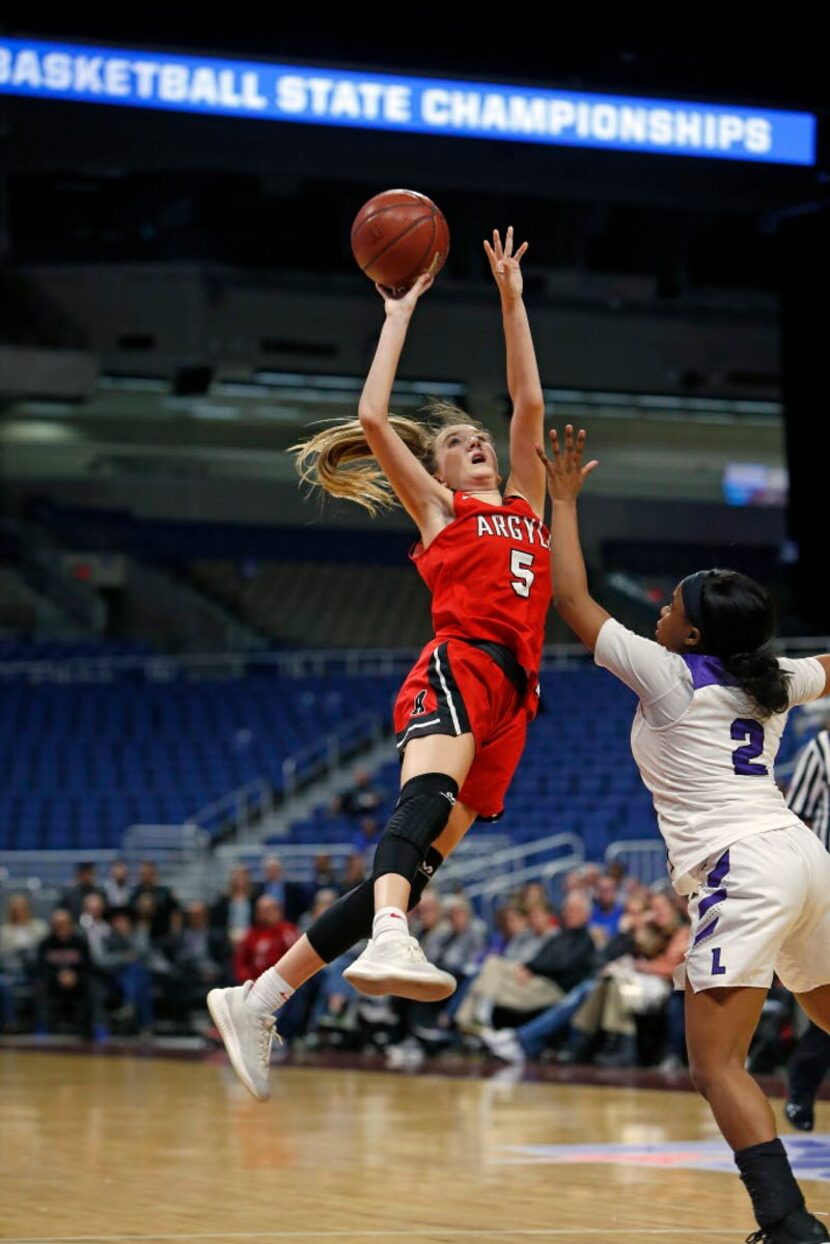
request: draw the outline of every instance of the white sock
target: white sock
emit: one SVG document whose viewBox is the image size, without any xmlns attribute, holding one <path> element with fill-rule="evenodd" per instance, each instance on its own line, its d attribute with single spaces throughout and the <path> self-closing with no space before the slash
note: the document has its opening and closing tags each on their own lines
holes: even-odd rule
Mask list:
<svg viewBox="0 0 830 1244">
<path fill-rule="evenodd" d="M 279 974 L 274 967 L 270 967 L 260 975 L 249 992 L 245 1000 L 245 1004 L 261 1014 L 274 1013 L 288 1001 L 295 991 Z"/>
<path fill-rule="evenodd" d="M 383 937 L 393 936 L 400 937 L 409 937 L 409 929 L 406 915 L 402 909 L 390 905 L 377 910 L 374 917 L 372 931 L 372 939 L 376 941 Z"/>
</svg>

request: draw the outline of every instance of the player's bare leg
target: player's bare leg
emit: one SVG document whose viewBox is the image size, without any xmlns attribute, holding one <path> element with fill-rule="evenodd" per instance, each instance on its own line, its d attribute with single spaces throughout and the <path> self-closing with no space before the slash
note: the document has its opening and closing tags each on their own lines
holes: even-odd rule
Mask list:
<svg viewBox="0 0 830 1244">
<path fill-rule="evenodd" d="M 737 988 L 714 988 L 694 993 L 688 982 L 686 988 L 686 1036 L 689 1054 L 690 1072 L 694 1085 L 707 1100 L 724 1137 L 734 1150 L 772 1140 L 777 1134 L 773 1113 L 767 1098 L 745 1067 L 748 1052 L 767 994 L 767 989 Z"/>
<path fill-rule="evenodd" d="M 429 963 L 416 940 L 410 936 L 405 914 L 410 904 L 411 882 L 407 876 L 387 870 L 375 879 L 374 886 L 375 913 L 371 939 L 366 949 L 344 975 L 359 991 L 373 996 L 391 994 L 421 1001 L 438 1001 L 451 995 L 456 987 L 455 978 Z M 402 787 L 422 775 L 447 775 L 459 789 L 474 759 L 475 743 L 471 733 L 456 737 L 432 736 L 412 741 L 407 747 L 402 772 Z M 457 800 L 449 793 L 444 796 L 453 805 L 446 824 L 431 845 L 445 858 L 463 837 L 475 819 L 475 811 Z M 413 851 L 409 842 L 401 835 L 404 853 Z"/>
<path fill-rule="evenodd" d="M 830 1240 L 824 1226 L 805 1210 L 803 1197 L 793 1175 L 767 1099 L 744 1065 L 768 990 L 746 987 L 705 989 L 696 994 L 688 981 L 686 988 L 686 1032 L 691 1075 L 696 1088 L 707 1099 L 720 1129 L 735 1153 L 735 1159 L 761 1229 L 756 1240 L 776 1244 L 810 1244 Z"/>
<path fill-rule="evenodd" d="M 804 1012 L 815 1024 L 826 1032 L 830 1032 L 830 982 L 808 992 L 795 995 Z"/>
</svg>

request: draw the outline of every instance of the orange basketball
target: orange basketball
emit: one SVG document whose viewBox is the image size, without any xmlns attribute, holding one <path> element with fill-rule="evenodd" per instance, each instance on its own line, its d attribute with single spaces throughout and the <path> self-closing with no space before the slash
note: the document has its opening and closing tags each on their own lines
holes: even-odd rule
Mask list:
<svg viewBox="0 0 830 1244">
<path fill-rule="evenodd" d="M 425 195 L 407 189 L 394 189 L 380 193 L 365 203 L 356 216 L 351 231 L 351 248 L 359 267 L 371 280 L 399 294 L 406 292 L 420 275 L 428 271 L 435 275 L 443 266 L 449 251 L 449 231 L 446 220 L 439 208 Z"/>
</svg>

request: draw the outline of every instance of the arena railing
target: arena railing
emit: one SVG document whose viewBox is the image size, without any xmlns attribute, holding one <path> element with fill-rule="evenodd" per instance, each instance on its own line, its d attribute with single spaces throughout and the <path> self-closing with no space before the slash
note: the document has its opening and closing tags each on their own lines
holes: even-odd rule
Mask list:
<svg viewBox="0 0 830 1244">
<path fill-rule="evenodd" d="M 284 797 L 288 798 L 296 794 L 299 788 L 312 780 L 325 776 L 362 749 L 381 740 L 385 734 L 383 718 L 367 711 L 358 714 L 311 744 L 288 757 L 282 762 L 282 790 Z"/>
<path fill-rule="evenodd" d="M 404 676 L 418 657 L 419 649 L 408 647 L 376 649 L 330 649 L 285 651 L 262 651 L 114 656 L 110 655 L 0 661 L 0 678 L 22 677 L 33 683 L 111 682 L 121 674 L 142 674 L 147 682 L 169 682 L 183 676 L 194 679 L 209 679 L 267 671 L 286 678 L 326 677 Z M 547 646 L 544 655 L 544 669 L 588 662 L 591 657 L 580 644 Z"/>
<path fill-rule="evenodd" d="M 661 839 L 647 839 L 643 840 L 620 840 L 609 845 L 604 856 L 606 866 L 620 862 L 626 869 L 627 875 L 644 884 L 650 886 L 660 881 L 668 881 L 666 846 Z"/>
<path fill-rule="evenodd" d="M 105 878 L 107 866 L 116 859 L 122 857 L 122 853 L 114 850 L 92 850 L 41 851 L 16 850 L 0 852 L 0 899 L 13 892 L 27 893 L 36 915 L 47 916 L 65 889 L 72 883 L 77 865 L 83 862 L 95 863 L 100 881 Z"/>
<path fill-rule="evenodd" d="M 257 778 L 231 790 L 224 795 L 204 805 L 188 816 L 187 823 L 206 831 L 212 839 L 221 834 L 237 832 L 270 813 L 274 807 L 274 792 L 270 783 L 262 778 Z"/>
<path fill-rule="evenodd" d="M 467 886 L 471 884 L 487 884 L 503 878 L 506 885 L 514 885 L 515 874 L 538 871 L 554 860 L 550 857 L 561 858 L 561 852 L 576 866 L 584 861 L 584 846 L 578 835 L 570 833 L 555 834 L 531 841 L 513 845 L 510 837 L 502 834 L 500 849 L 491 841 L 489 851 L 482 847 L 483 836 L 476 832 L 462 842 L 442 868 L 439 874 L 442 886 L 459 879 Z M 538 857 L 536 864 L 530 864 L 533 856 Z"/>
<path fill-rule="evenodd" d="M 342 841 L 338 843 L 296 844 L 289 842 L 282 843 L 227 845 L 216 848 L 212 855 L 212 880 L 223 886 L 233 868 L 243 866 L 251 869 L 254 877 L 258 877 L 264 859 L 270 856 L 277 856 L 283 865 L 286 880 L 307 882 L 313 879 L 313 865 L 317 855 L 328 855 L 336 869 L 343 866 L 357 852 L 353 842 Z M 509 839 L 503 834 L 481 834 L 461 843 L 453 855 L 453 862 L 460 854 L 463 862 L 457 870 L 459 881 L 466 881 L 466 866 L 475 862 L 471 857 L 477 852 L 492 859 Z M 439 874 L 439 882 L 443 883 L 446 865 Z"/>
<path fill-rule="evenodd" d="M 497 876 L 487 881 L 466 886 L 465 895 L 489 924 L 493 922 L 495 907 L 526 884 L 533 883 L 543 883 L 553 903 L 558 904 L 564 895 L 558 881 L 573 870 L 580 868 L 585 862 L 580 842 L 580 851 L 545 863 L 538 863 Z"/>
<path fill-rule="evenodd" d="M 257 651 L 116 656 L 112 655 L 0 661 L 0 678 L 23 677 L 32 682 L 109 682 L 121 674 L 141 672 L 148 682 L 167 682 L 183 676 L 195 679 L 234 676 L 241 677 L 246 673 L 268 671 L 286 678 L 319 677 L 337 675 L 348 677 L 379 676 L 402 676 L 408 671 L 419 652 L 415 647 L 371 649 L 321 649 L 286 651 Z M 591 664 L 592 658 L 580 643 L 546 645 L 543 654 L 543 669 L 571 668 Z M 784 655 L 798 656 L 830 651 L 830 636 L 818 637 L 788 637 L 778 642 L 778 650 Z"/>
<path fill-rule="evenodd" d="M 191 822 L 180 824 L 134 824 L 129 827 L 124 835 L 123 857 L 129 862 L 152 858 L 162 868 L 176 867 L 208 854 L 210 843 L 209 834 L 200 826 Z"/>
</svg>

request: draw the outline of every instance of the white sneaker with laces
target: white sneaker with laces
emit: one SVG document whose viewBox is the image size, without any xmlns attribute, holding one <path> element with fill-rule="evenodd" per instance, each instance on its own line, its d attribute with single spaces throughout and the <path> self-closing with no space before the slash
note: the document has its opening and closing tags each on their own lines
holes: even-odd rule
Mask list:
<svg viewBox="0 0 830 1244">
<path fill-rule="evenodd" d="M 263 1015 L 246 1005 L 245 1000 L 254 982 L 249 981 L 241 986 L 212 989 L 207 996 L 207 1006 L 221 1036 L 234 1071 L 249 1092 L 259 1101 L 265 1101 L 270 1097 L 269 1076 L 271 1049 L 274 1038 L 281 1042 L 275 1026 L 275 1017 L 270 1014 Z"/>
<path fill-rule="evenodd" d="M 510 1028 L 496 1030 L 489 1028 L 484 1028 L 479 1033 L 480 1038 L 490 1052 L 503 1061 L 516 1064 L 524 1063 L 526 1056 L 524 1050 L 515 1034 L 515 1030 Z"/>
<path fill-rule="evenodd" d="M 427 960 L 417 940 L 411 937 L 387 936 L 376 941 L 370 940 L 362 953 L 342 975 L 359 991 L 370 996 L 390 994 L 417 1001 L 431 1002 L 443 1000 L 455 992 L 457 982 L 452 975 L 438 968 Z"/>
</svg>

